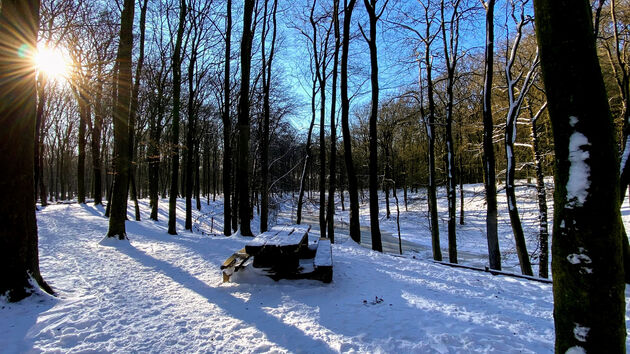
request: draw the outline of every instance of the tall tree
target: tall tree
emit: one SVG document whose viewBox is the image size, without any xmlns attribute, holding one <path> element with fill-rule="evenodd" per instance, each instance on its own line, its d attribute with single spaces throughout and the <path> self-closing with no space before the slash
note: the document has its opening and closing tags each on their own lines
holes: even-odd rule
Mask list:
<svg viewBox="0 0 630 354">
<path fill-rule="evenodd" d="M 483 98 L 483 160 L 484 182 L 486 205 L 486 232 L 488 246 L 489 264 L 491 269 L 501 270 L 501 258 L 498 237 L 496 176 L 495 167 L 495 158 L 493 140 L 493 133 L 494 125 L 492 115 L 492 93 L 494 58 L 494 14 L 495 0 L 489 0 L 483 3 L 486 13 L 486 35 Z"/>
<path fill-rule="evenodd" d="M 515 187 L 515 183 L 516 161 L 514 151 L 514 145 L 516 141 L 517 133 L 517 119 L 520 113 L 524 99 L 527 95 L 537 74 L 536 69 L 539 63 L 538 52 L 534 57 L 521 83 L 520 89 L 516 87 L 519 81 L 523 76 L 523 72 L 519 73 L 515 79 L 512 72 L 523 33 L 523 29 L 531 20 L 531 18 L 526 17 L 524 13 L 525 2 L 522 6 L 519 19 L 515 14 L 516 8 L 515 4 L 512 4 L 512 16 L 516 23 L 516 35 L 504 67 L 506 80 L 509 106 L 507 112 L 505 130 L 505 146 L 507 166 L 506 171 L 506 195 L 510 220 L 515 240 L 516 249 L 522 273 L 526 275 L 533 275 L 531 264 L 527 250 L 525 238 L 517 206 Z"/>
<path fill-rule="evenodd" d="M 534 0 L 537 40 L 540 51 L 541 65 L 554 139 L 555 159 L 555 186 L 552 261 L 556 352 L 593 352 L 624 353 L 626 344 L 624 279 L 622 259 L 622 223 L 619 208 L 619 189 L 618 156 L 612 120 L 605 88 L 596 51 L 590 4 L 587 0 L 578 1 Z"/>
<path fill-rule="evenodd" d="M 182 56 L 181 54 L 185 23 L 187 9 L 186 0 L 180 0 L 179 13 L 179 19 L 177 32 L 175 46 L 172 58 L 173 82 L 173 101 L 171 141 L 172 156 L 171 169 L 171 181 L 169 199 L 169 210 L 168 233 L 172 235 L 176 235 L 176 207 L 178 192 L 179 162 L 180 155 L 179 152 L 179 133 L 181 93 L 181 66 Z"/>
<path fill-rule="evenodd" d="M 255 0 L 244 0 L 243 27 L 241 46 L 241 83 L 240 96 L 238 108 L 238 120 L 239 134 L 238 139 L 239 155 L 237 169 L 237 184 L 239 188 L 240 233 L 244 236 L 253 236 L 250 225 L 251 213 L 249 198 L 249 192 L 250 175 L 249 167 L 250 131 L 249 94 L 251 67 L 251 57 L 253 37 L 252 20 Z"/>
<path fill-rule="evenodd" d="M 334 244 L 334 222 L 335 206 L 334 197 L 336 186 L 337 140 L 336 132 L 337 128 L 335 120 L 336 110 L 337 88 L 338 69 L 339 53 L 341 45 L 339 22 L 339 0 L 333 0 L 333 16 L 334 38 L 335 37 L 332 77 L 331 107 L 330 118 L 331 136 L 330 137 L 331 142 L 330 155 L 329 190 L 326 221 L 327 219 L 328 237 Z"/>
<path fill-rule="evenodd" d="M 224 93 L 222 118 L 223 124 L 223 183 L 224 205 L 224 235 L 231 236 L 231 221 L 232 217 L 231 200 L 230 201 L 232 186 L 231 187 L 232 173 L 232 148 L 231 144 L 232 124 L 230 114 L 230 71 L 231 49 L 232 11 L 231 0 L 227 0 L 226 4 L 225 53 L 224 83 L 223 92 Z"/>
<path fill-rule="evenodd" d="M 114 111 L 114 146 L 115 156 L 114 161 L 115 173 L 110 212 L 109 225 L 107 237 L 116 238 L 123 240 L 127 238 L 125 225 L 127 210 L 127 200 L 129 176 L 129 144 L 128 137 L 131 94 L 131 68 L 133 41 L 134 0 L 125 0 L 121 18 L 121 24 L 119 44 L 116 63 L 118 69 L 116 82 L 117 90 Z"/>
<path fill-rule="evenodd" d="M 145 52 L 145 43 L 146 21 L 147 6 L 148 0 L 143 0 L 141 8 L 140 19 L 139 57 L 136 65 L 135 78 L 132 92 L 129 122 L 129 159 L 130 195 L 134 203 L 136 221 L 140 221 L 141 219 L 137 195 L 136 180 L 135 172 L 136 170 L 134 159 L 136 152 L 135 142 L 134 142 L 136 133 L 135 129 L 137 117 L 138 105 L 138 99 L 140 88 L 140 84 L 144 62 Z"/>
<path fill-rule="evenodd" d="M 35 284 L 51 294 L 52 290 L 44 281 L 39 271 L 38 240 L 34 198 L 34 152 L 36 109 L 36 74 L 32 62 L 32 53 L 36 49 L 39 18 L 39 1 L 3 0 L 0 4 L 0 78 L 0 127 L 0 162 L 4 170 L 0 180 L 0 191 L 7 202 L 0 203 L 0 264 L 4 274 L 0 283 L 0 293 L 8 295 L 9 301 L 18 301 L 30 295 Z"/>
<path fill-rule="evenodd" d="M 456 183 L 455 152 L 452 133 L 453 117 L 454 95 L 453 89 L 455 84 L 455 77 L 459 53 L 459 34 L 460 18 L 461 14 L 459 10 L 460 0 L 455 0 L 450 3 L 450 17 L 447 22 L 446 16 L 445 5 L 446 0 L 442 0 L 440 4 L 440 8 L 444 58 L 447 72 L 446 75 L 446 116 L 445 129 L 447 180 L 448 220 L 448 229 L 449 261 L 452 263 L 457 263 L 456 228 Z"/>
<path fill-rule="evenodd" d="M 369 46 L 371 62 L 371 75 L 372 97 L 369 125 L 369 193 L 370 215 L 370 230 L 372 238 L 372 249 L 377 251 L 382 252 L 382 245 L 379 221 L 378 186 L 378 138 L 377 129 L 379 97 L 378 64 L 377 45 L 376 40 L 377 22 L 385 9 L 388 1 L 386 0 L 379 13 L 376 13 L 376 6 L 377 0 L 364 0 L 364 4 L 369 16 L 369 39 L 361 28 L 362 33 Z"/>
<path fill-rule="evenodd" d="M 275 49 L 277 30 L 277 22 L 276 17 L 278 1 L 274 0 L 271 11 L 272 22 L 271 27 L 272 34 L 270 51 L 267 58 L 266 47 L 266 39 L 269 30 L 268 17 L 268 0 L 265 0 L 264 11 L 262 37 L 262 74 L 263 96 L 263 130 L 261 138 L 262 142 L 261 163 L 261 203 L 260 226 L 260 233 L 268 231 L 268 215 L 269 193 L 268 178 L 269 180 L 269 137 L 270 133 L 269 129 L 270 121 L 270 93 L 272 66 Z"/>
<path fill-rule="evenodd" d="M 359 214 L 358 184 L 352 154 L 352 137 L 350 132 L 349 117 L 349 109 L 350 101 L 348 93 L 348 63 L 350 36 L 351 18 L 356 0 L 344 1 L 344 16 L 343 31 L 340 81 L 341 101 L 341 118 L 344 153 L 344 158 L 348 181 L 348 190 L 350 201 L 350 216 L 349 229 L 350 237 L 357 243 L 361 243 L 361 236 Z"/>
</svg>

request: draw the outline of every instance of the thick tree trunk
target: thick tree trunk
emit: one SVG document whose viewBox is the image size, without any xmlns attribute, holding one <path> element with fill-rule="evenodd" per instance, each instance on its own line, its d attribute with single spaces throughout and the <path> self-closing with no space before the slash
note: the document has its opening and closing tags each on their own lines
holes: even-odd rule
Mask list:
<svg viewBox="0 0 630 354">
<path fill-rule="evenodd" d="M 107 237 L 117 238 L 122 240 L 127 238 L 125 225 L 127 210 L 127 201 L 129 177 L 129 124 L 131 93 L 131 67 L 133 43 L 134 0 L 125 0 L 121 20 L 120 39 L 117 58 L 118 71 L 117 76 L 117 93 L 116 104 L 114 108 L 114 140 L 116 157 L 114 161 L 115 169 L 114 184 L 113 188 Z"/>
<path fill-rule="evenodd" d="M 625 352 L 626 338 L 625 315 L 625 290 L 622 254 L 622 223 L 619 208 L 619 164 L 612 120 L 595 45 L 589 1 L 534 0 L 536 30 L 550 117 L 553 129 L 555 154 L 555 188 L 552 254 L 555 336 L 555 351 L 561 353 L 569 351 L 619 353 Z"/>
<path fill-rule="evenodd" d="M 171 168 L 171 179 L 169 201 L 169 210 L 168 233 L 172 235 L 177 235 L 176 224 L 176 217 L 178 189 L 179 165 L 180 156 L 179 149 L 180 100 L 181 86 L 181 62 L 182 58 L 181 51 L 186 15 L 187 9 L 185 0 L 180 0 L 180 7 L 179 22 L 174 52 L 172 59 L 173 81 L 173 104 L 171 138 L 172 159 Z"/>
<path fill-rule="evenodd" d="M 255 0 L 244 0 L 243 29 L 241 44 L 241 85 L 238 114 L 239 138 L 239 151 L 237 180 L 239 188 L 240 233 L 244 236 L 253 236 L 250 225 L 251 217 L 251 212 L 249 200 L 250 184 L 249 158 L 250 138 L 249 92 L 250 82 L 251 60 L 252 43 L 254 35 L 252 29 L 252 18 Z"/>
<path fill-rule="evenodd" d="M 351 19 L 356 0 L 344 1 L 344 11 L 343 38 L 342 47 L 340 88 L 341 92 L 341 118 L 344 152 L 344 158 L 348 180 L 348 190 L 350 202 L 350 214 L 349 229 L 350 237 L 357 243 L 361 243 L 361 236 L 359 216 L 358 184 L 352 156 L 352 137 L 350 132 L 349 119 L 348 71 L 349 44 Z"/>
<path fill-rule="evenodd" d="M 0 203 L 0 266 L 3 272 L 3 276 L 0 281 L 0 294 L 6 294 L 9 301 L 18 301 L 30 295 L 33 291 L 33 280 L 45 291 L 52 293 L 52 289 L 44 282 L 39 269 L 37 223 L 35 214 L 34 165 L 35 131 L 37 96 L 35 71 L 28 55 L 23 58 L 12 56 L 25 41 L 30 48 L 36 48 L 39 17 L 39 1 L 3 0 L 0 9 L 0 47 L 5 48 L 0 53 L 0 74 L 5 80 L 0 81 L 0 127 L 0 164 L 3 168 L 3 173 L 0 179 L 0 190 L 6 202 Z"/>
</svg>

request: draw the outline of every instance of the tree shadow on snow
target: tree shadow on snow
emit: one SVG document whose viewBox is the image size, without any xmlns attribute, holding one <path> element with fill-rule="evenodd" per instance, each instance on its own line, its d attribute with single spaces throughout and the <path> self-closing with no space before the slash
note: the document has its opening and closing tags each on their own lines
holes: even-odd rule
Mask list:
<svg viewBox="0 0 630 354">
<path fill-rule="evenodd" d="M 299 329 L 265 312 L 256 304 L 252 304 L 225 292 L 218 288 L 212 287 L 192 275 L 183 269 L 161 260 L 155 258 L 132 246 L 118 248 L 121 252 L 134 259 L 143 265 L 169 277 L 174 281 L 206 298 L 209 303 L 215 304 L 235 319 L 240 319 L 246 324 L 256 328 L 265 334 L 268 340 L 292 352 L 310 351 L 321 352 L 327 352 L 332 351 L 326 342 L 312 338 Z"/>
</svg>

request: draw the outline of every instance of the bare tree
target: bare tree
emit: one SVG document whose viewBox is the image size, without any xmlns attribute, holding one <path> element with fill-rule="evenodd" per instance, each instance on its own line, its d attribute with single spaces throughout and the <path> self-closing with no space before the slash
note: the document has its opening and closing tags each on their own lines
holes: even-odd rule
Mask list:
<svg viewBox="0 0 630 354">
<path fill-rule="evenodd" d="M 533 275 L 533 273 L 526 246 L 525 238 L 516 202 L 515 185 L 515 181 L 516 162 L 514 152 L 514 144 L 516 140 L 517 132 L 517 125 L 516 121 L 520 113 L 523 101 L 532 85 L 537 73 L 536 69 L 539 63 L 537 51 L 526 72 L 520 72 L 515 79 L 512 72 L 523 33 L 523 28 L 533 20 L 529 17 L 524 16 L 526 0 L 522 5 L 520 14 L 518 19 L 516 13 L 516 4 L 512 2 L 512 17 L 516 24 L 516 35 L 504 67 L 507 86 L 508 100 L 509 105 L 506 117 L 505 136 L 505 145 L 507 165 L 506 174 L 506 195 L 508 203 L 508 209 L 516 246 L 517 253 L 522 273 L 526 275 Z M 517 85 L 521 80 L 521 84 L 517 91 Z"/>
<path fill-rule="evenodd" d="M 179 13 L 179 19 L 177 32 L 175 46 L 172 58 L 173 82 L 173 100 L 171 150 L 172 148 L 171 179 L 169 202 L 169 210 L 168 233 L 172 235 L 176 235 L 176 207 L 178 192 L 179 162 L 179 134 L 180 112 L 181 74 L 181 65 L 182 57 L 181 53 L 187 9 L 186 0 L 180 0 Z"/>
<path fill-rule="evenodd" d="M 378 172 L 378 139 L 377 128 L 379 97 L 378 66 L 377 44 L 376 40 L 377 22 L 385 10 L 388 0 L 386 0 L 378 14 L 376 12 L 376 6 L 377 0 L 364 0 L 364 4 L 369 15 L 370 37 L 368 38 L 361 27 L 361 31 L 369 46 L 371 62 L 371 75 L 372 95 L 371 110 L 369 124 L 369 184 L 370 206 L 370 230 L 372 238 L 372 249 L 377 251 L 382 252 L 382 246 L 379 222 L 378 187 L 378 180 L 377 176 Z"/>
<path fill-rule="evenodd" d="M 495 160 L 493 140 L 493 132 L 494 124 L 492 114 L 492 92 L 494 60 L 494 12 L 495 0 L 489 0 L 483 3 L 486 13 L 486 38 L 484 76 L 483 99 L 483 159 L 484 183 L 486 203 L 486 228 L 489 260 L 489 264 L 491 269 L 501 270 L 501 258 L 498 238 L 497 217 L 497 196 L 496 183 Z"/>
<path fill-rule="evenodd" d="M 351 19 L 356 0 L 344 1 L 344 16 L 343 31 L 340 82 L 341 100 L 341 119 L 343 140 L 344 152 L 344 158 L 348 181 L 348 190 L 350 201 L 350 216 L 349 229 L 350 237 L 357 243 L 361 243 L 361 236 L 359 216 L 358 184 L 352 154 L 352 137 L 350 132 L 349 119 L 349 105 L 350 101 L 348 93 L 348 63 L 350 36 Z"/>
<path fill-rule="evenodd" d="M 116 76 L 117 93 L 115 102 L 114 115 L 115 172 L 114 185 L 112 194 L 111 207 L 107 237 L 123 240 L 127 238 L 125 225 L 127 210 L 127 196 L 129 176 L 129 143 L 128 139 L 131 93 L 131 67 L 133 40 L 134 0 L 125 0 L 121 18 L 121 26 L 117 60 L 118 72 Z"/>
<path fill-rule="evenodd" d="M 249 199 L 250 171 L 249 157 L 250 137 L 249 91 L 250 81 L 252 43 L 254 34 L 252 28 L 252 19 L 255 2 L 254 0 L 244 0 L 243 29 L 241 44 L 241 86 L 239 103 L 238 108 L 238 125 L 239 129 L 238 144 L 239 155 L 237 169 L 237 181 L 239 194 L 240 233 L 244 236 L 253 236 L 250 225 L 251 211 Z"/>
</svg>

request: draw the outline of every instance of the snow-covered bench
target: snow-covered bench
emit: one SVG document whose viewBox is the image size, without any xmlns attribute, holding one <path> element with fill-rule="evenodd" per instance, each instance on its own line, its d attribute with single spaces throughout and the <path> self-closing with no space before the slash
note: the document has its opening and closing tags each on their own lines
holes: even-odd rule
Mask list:
<svg viewBox="0 0 630 354">
<path fill-rule="evenodd" d="M 331 283 L 333 274 L 332 249 L 330 239 L 320 239 L 318 243 L 317 249 L 313 263 L 314 263 L 314 277 L 326 283 Z"/>
</svg>

